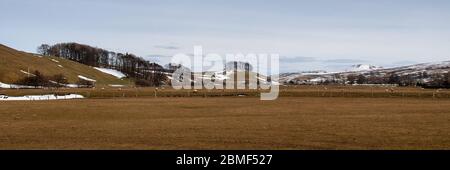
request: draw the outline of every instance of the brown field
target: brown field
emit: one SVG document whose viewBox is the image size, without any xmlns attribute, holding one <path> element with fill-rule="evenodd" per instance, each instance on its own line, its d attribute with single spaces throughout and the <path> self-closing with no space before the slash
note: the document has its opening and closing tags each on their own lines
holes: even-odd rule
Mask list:
<svg viewBox="0 0 450 170">
<path fill-rule="evenodd" d="M 155 89 L 141 89 L 137 97 L 132 95 L 116 95 L 116 90 L 104 89 L 103 96 L 113 91 L 116 97 L 110 98 L 93 97 L 89 99 L 64 101 L 18 101 L 0 102 L 0 149 L 450 149 L 450 100 L 444 95 L 435 98 L 423 94 L 433 93 L 434 90 L 418 90 L 414 88 L 406 88 L 397 90 L 398 95 L 386 95 L 384 89 L 375 90 L 363 88 L 344 89 L 349 95 L 352 90 L 355 96 L 337 96 L 343 92 L 337 88 L 326 89 L 337 92 L 324 94 L 314 91 L 315 87 L 295 87 L 291 89 L 283 88 L 286 94 L 274 101 L 261 101 L 256 97 L 249 96 L 245 97 L 215 97 L 211 91 L 207 97 L 185 97 L 168 90 L 157 97 L 151 96 Z M 15 90 L 2 90 L 0 93 L 13 93 Z M 299 93 L 308 96 L 286 95 Z"/>
</svg>

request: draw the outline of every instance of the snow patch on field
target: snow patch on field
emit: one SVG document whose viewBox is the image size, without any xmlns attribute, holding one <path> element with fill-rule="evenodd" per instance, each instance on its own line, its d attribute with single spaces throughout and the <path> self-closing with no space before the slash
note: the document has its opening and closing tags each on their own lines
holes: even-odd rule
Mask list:
<svg viewBox="0 0 450 170">
<path fill-rule="evenodd" d="M 0 90 L 1 88 L 8 89 L 35 89 L 44 88 L 42 87 L 27 86 L 23 85 L 9 84 L 8 84 L 0 82 Z M 63 87 L 73 88 L 77 88 L 81 87 L 81 86 L 77 84 L 58 84 L 60 85 L 65 86 Z M 59 83 L 53 81 L 49 81 L 52 83 L 57 84 Z"/>
<path fill-rule="evenodd" d="M 64 86 L 71 88 L 77 88 L 80 86 L 76 84 L 67 84 Z"/>
<path fill-rule="evenodd" d="M 51 61 L 58 63 L 59 63 L 59 61 L 54 59 L 51 59 Z"/>
<path fill-rule="evenodd" d="M 95 69 L 104 73 L 112 75 L 120 79 L 126 77 L 126 75 L 121 72 L 117 70 L 105 68 L 102 68 L 94 67 Z"/>
<path fill-rule="evenodd" d="M 32 89 L 30 88 L 35 88 L 37 87 L 30 86 L 18 85 L 12 84 L 8 84 L 0 82 L 0 88 L 12 89 L 25 88 Z"/>
<path fill-rule="evenodd" d="M 50 94 L 48 95 L 28 95 L 24 96 L 12 97 L 4 95 L 0 95 L 0 101 L 27 101 L 44 100 L 58 100 L 77 99 L 83 99 L 84 97 L 84 96 L 76 94 L 72 94 L 60 96 Z"/>
<path fill-rule="evenodd" d="M 61 65 L 57 65 L 58 67 L 63 68 L 63 66 Z"/>
<path fill-rule="evenodd" d="M 319 83 L 317 82 L 322 82 L 326 81 L 326 79 L 321 77 L 316 77 L 318 78 L 314 78 L 310 80 L 310 82 L 314 82 Z"/>
<path fill-rule="evenodd" d="M 0 88 L 9 88 L 12 87 L 8 84 L 2 83 L 0 81 Z"/>
<path fill-rule="evenodd" d="M 113 87 L 117 87 L 115 88 L 120 87 L 126 87 L 123 85 L 119 85 L 111 84 L 108 86 Z"/>
<path fill-rule="evenodd" d="M 88 78 L 84 76 L 80 75 L 78 75 L 78 78 L 82 79 L 87 81 L 96 82 L 96 80 Z"/>
</svg>

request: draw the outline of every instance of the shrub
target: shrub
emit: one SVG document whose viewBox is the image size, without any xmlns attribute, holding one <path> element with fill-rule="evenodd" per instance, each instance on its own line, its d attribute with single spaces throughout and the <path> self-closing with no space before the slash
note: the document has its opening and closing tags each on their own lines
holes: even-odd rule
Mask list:
<svg viewBox="0 0 450 170">
<path fill-rule="evenodd" d="M 36 71 L 38 70 L 34 71 L 32 76 L 28 76 L 23 78 L 23 79 L 18 80 L 15 84 L 30 86 L 39 87 L 46 87 L 50 86 L 48 77 L 47 77 L 38 71 Z"/>
<path fill-rule="evenodd" d="M 59 88 L 60 87 L 64 87 L 65 84 L 69 84 L 66 77 L 65 78 L 63 74 L 58 74 L 56 75 L 55 75 L 51 77 L 50 78 L 51 82 L 52 80 L 52 85 L 55 87 Z"/>
<path fill-rule="evenodd" d="M 135 85 L 138 86 L 145 87 L 152 86 L 152 85 L 151 81 L 142 79 L 137 80 L 135 81 Z"/>
<path fill-rule="evenodd" d="M 83 87 L 90 88 L 95 87 L 95 82 L 90 81 L 82 79 L 79 79 L 77 83 L 78 87 Z"/>
</svg>

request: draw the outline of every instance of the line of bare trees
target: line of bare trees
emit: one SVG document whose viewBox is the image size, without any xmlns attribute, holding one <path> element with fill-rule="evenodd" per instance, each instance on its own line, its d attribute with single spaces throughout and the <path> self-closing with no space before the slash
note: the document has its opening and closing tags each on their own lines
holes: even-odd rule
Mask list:
<svg viewBox="0 0 450 170">
<path fill-rule="evenodd" d="M 429 74 L 425 72 L 422 72 L 417 74 L 401 75 L 396 74 L 394 73 L 383 76 L 369 75 L 358 74 L 360 75 L 352 74 L 347 76 L 347 82 L 350 84 L 396 84 L 400 86 L 420 86 L 427 87 L 446 88 L 450 88 L 450 72 L 444 73 L 439 73 Z"/>
<path fill-rule="evenodd" d="M 44 55 L 48 55 L 60 57 L 81 63 L 89 66 L 107 68 L 118 70 L 122 72 L 131 78 L 135 78 L 136 82 L 140 82 L 139 85 L 152 86 L 160 86 L 166 80 L 166 76 L 164 74 L 164 68 L 156 63 L 152 63 L 142 58 L 130 53 L 118 53 L 82 44 L 74 43 L 60 43 L 53 45 L 43 44 L 37 48 L 37 53 Z"/>
</svg>

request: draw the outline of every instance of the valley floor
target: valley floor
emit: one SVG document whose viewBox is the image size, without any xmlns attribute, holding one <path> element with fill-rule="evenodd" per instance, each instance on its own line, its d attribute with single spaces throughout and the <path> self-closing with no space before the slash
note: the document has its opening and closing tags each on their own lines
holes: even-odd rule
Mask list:
<svg viewBox="0 0 450 170">
<path fill-rule="evenodd" d="M 52 101 L 16 101 L 0 102 L 0 149 L 450 149 L 450 99 L 389 98 L 346 98 L 314 97 L 282 97 L 274 101 L 260 101 L 257 97 L 170 98 L 141 97 L 141 98 L 92 99 Z"/>
</svg>

